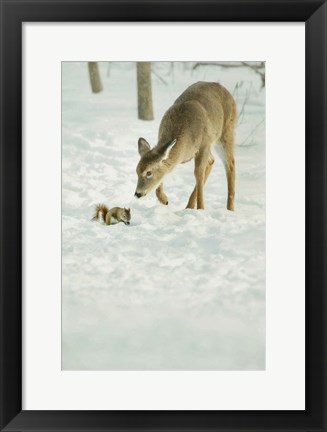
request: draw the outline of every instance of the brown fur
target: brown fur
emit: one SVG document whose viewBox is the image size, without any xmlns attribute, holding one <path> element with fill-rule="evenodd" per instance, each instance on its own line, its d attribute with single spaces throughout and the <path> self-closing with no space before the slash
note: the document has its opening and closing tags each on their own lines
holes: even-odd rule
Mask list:
<svg viewBox="0 0 327 432">
<path fill-rule="evenodd" d="M 130 222 L 131 217 L 131 213 L 129 208 L 125 208 L 115 207 L 110 209 L 104 204 L 98 204 L 95 209 L 95 212 L 92 221 L 99 220 L 99 214 L 101 213 L 102 218 L 103 222 L 107 225 L 111 225 L 111 218 L 113 218 L 119 222 L 124 222 L 125 224 L 129 224 Z"/>
<path fill-rule="evenodd" d="M 163 116 L 159 129 L 157 145 L 152 149 L 143 138 L 139 139 L 139 151 L 141 158 L 137 167 L 138 180 L 136 195 L 140 197 L 146 195 L 150 190 L 159 185 L 156 190 L 157 197 L 161 203 L 167 204 L 168 200 L 163 190 L 162 178 L 177 165 L 194 159 L 196 184 L 187 204 L 187 208 L 194 208 L 196 204 L 198 209 L 204 209 L 203 188 L 212 168 L 214 161 L 211 151 L 211 145 L 215 142 L 221 142 L 221 155 L 226 171 L 228 190 L 227 208 L 234 211 L 235 177 L 234 146 L 234 131 L 236 116 L 236 105 L 232 96 L 224 87 L 217 83 L 199 82 L 187 88 L 176 100 Z M 146 173 L 152 173 L 149 178 Z M 176 140 L 175 144 L 171 144 Z"/>
<path fill-rule="evenodd" d="M 99 215 L 101 212 L 102 219 L 105 224 L 105 222 L 106 216 L 109 210 L 109 208 L 104 204 L 98 204 L 95 209 L 94 215 L 92 219 L 92 221 L 99 220 Z"/>
</svg>

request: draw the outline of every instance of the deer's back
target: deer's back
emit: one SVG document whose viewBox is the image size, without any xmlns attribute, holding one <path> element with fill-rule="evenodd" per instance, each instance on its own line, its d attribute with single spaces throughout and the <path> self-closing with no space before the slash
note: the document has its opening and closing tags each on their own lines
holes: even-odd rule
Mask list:
<svg viewBox="0 0 327 432">
<path fill-rule="evenodd" d="M 209 82 L 198 82 L 188 87 L 174 102 L 174 103 L 166 112 L 161 122 L 159 129 L 159 146 L 173 139 L 184 136 L 190 137 L 193 142 L 201 140 L 204 133 L 212 142 L 220 136 L 226 123 L 232 118 L 236 116 L 236 105 L 232 96 L 224 87 L 217 83 Z"/>
<path fill-rule="evenodd" d="M 178 97 L 174 103 L 174 105 L 192 101 L 197 101 L 202 105 L 211 121 L 214 122 L 222 116 L 224 123 L 230 120 L 234 116 L 236 115 L 236 105 L 232 95 L 230 94 L 228 90 L 218 83 L 212 82 L 202 82 L 200 81 L 190 86 Z"/>
</svg>

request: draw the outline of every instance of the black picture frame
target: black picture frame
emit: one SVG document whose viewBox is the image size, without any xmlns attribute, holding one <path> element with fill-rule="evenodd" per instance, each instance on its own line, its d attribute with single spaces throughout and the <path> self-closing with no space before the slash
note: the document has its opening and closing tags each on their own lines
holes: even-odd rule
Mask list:
<svg viewBox="0 0 327 432">
<path fill-rule="evenodd" d="M 175 1 L 127 0 L 114 1 L 106 0 L 40 0 L 0 0 L 1 8 L 1 238 L 0 260 L 1 274 L 0 415 L 0 431 L 71 431 L 125 431 L 147 430 L 156 431 L 226 431 L 327 431 L 327 333 L 326 254 L 326 50 L 327 10 L 326 0 L 179 0 Z M 305 102 L 306 116 L 306 230 L 305 234 L 306 248 L 306 411 L 22 411 L 22 180 L 22 22 L 93 22 L 104 21 L 205 22 L 305 22 L 306 75 Z"/>
</svg>

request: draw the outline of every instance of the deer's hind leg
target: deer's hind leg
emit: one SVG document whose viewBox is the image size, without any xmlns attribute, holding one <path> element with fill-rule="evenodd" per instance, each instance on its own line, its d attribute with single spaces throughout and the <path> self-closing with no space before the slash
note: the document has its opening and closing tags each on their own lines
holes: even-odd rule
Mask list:
<svg viewBox="0 0 327 432">
<path fill-rule="evenodd" d="M 160 183 L 159 187 L 156 190 L 156 195 L 160 203 L 165 204 L 163 205 L 168 205 L 168 199 L 165 193 L 164 192 L 163 187 L 163 183 Z"/>
<path fill-rule="evenodd" d="M 220 139 L 221 146 L 217 149 L 220 157 L 221 158 L 225 168 L 228 188 L 227 209 L 234 212 L 235 181 L 235 171 L 234 148 L 234 125 L 235 121 L 231 120 L 225 127 L 221 136 Z"/>
<path fill-rule="evenodd" d="M 205 184 L 209 176 L 214 163 L 214 158 L 211 152 L 210 152 L 207 164 L 204 175 L 203 185 Z M 190 209 L 194 209 L 197 202 L 197 186 L 195 186 L 191 194 L 187 205 L 186 208 Z"/>
</svg>

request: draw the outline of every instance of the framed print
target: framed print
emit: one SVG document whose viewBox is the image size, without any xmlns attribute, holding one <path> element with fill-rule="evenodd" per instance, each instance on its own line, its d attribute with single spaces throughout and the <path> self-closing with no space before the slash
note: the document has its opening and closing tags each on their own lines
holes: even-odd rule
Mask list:
<svg viewBox="0 0 327 432">
<path fill-rule="evenodd" d="M 206 1 L 198 2 L 88 1 L 1 1 L 1 185 L 1 430 L 267 430 L 326 431 L 326 339 L 325 246 L 326 194 L 326 1 Z"/>
</svg>

